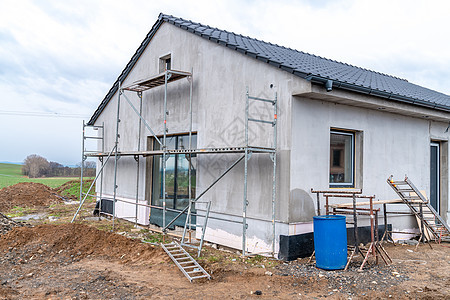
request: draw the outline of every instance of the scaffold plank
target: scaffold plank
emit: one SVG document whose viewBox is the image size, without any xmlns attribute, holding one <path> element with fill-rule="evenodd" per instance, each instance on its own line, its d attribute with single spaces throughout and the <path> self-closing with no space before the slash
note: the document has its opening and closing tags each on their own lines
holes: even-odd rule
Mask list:
<svg viewBox="0 0 450 300">
<path fill-rule="evenodd" d="M 182 71 L 172 70 L 168 70 L 164 72 L 146 79 L 140 80 L 135 82 L 128 86 L 123 88 L 123 90 L 133 91 L 137 92 L 141 92 L 149 89 L 164 85 L 165 83 L 165 77 L 166 73 L 170 75 L 167 81 L 168 83 L 182 79 L 191 76 L 191 73 Z"/>
<path fill-rule="evenodd" d="M 206 154 L 229 153 L 244 153 L 246 148 L 250 151 L 256 153 L 271 153 L 275 152 L 275 148 L 251 147 L 225 147 L 221 148 L 211 148 L 189 149 L 170 149 L 166 150 L 166 154 L 172 155 L 173 154 Z M 162 150 L 153 150 L 149 151 L 119 151 L 117 155 L 124 156 L 133 156 L 137 155 L 148 156 L 163 155 L 164 151 Z M 86 156 L 93 157 L 98 157 L 107 156 L 109 153 L 101 152 L 90 153 L 86 153 Z"/>
</svg>

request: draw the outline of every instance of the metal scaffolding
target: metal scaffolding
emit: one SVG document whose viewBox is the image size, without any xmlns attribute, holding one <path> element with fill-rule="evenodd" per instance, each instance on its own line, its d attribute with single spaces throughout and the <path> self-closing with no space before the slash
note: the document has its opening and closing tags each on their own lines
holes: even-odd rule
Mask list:
<svg viewBox="0 0 450 300">
<path fill-rule="evenodd" d="M 162 228 L 164 235 L 167 230 L 181 215 L 186 214 L 186 220 L 182 238 L 182 245 L 191 246 L 184 242 L 186 231 L 192 227 L 191 218 L 194 215 L 200 216 L 205 218 L 202 230 L 200 245 L 196 247 L 200 253 L 205 233 L 208 218 L 225 221 L 238 222 L 214 216 L 209 216 L 210 200 L 207 206 L 205 215 L 193 214 L 192 207 L 208 191 L 239 163 L 244 159 L 244 182 L 243 211 L 242 224 L 242 254 L 248 256 L 246 236 L 248 226 L 247 222 L 248 190 L 248 163 L 253 153 L 264 153 L 269 155 L 273 165 L 272 188 L 272 216 L 271 220 L 272 226 L 272 251 L 268 252 L 275 255 L 275 245 L 276 237 L 275 232 L 276 172 L 277 159 L 276 155 L 277 141 L 277 94 L 274 95 L 274 99 L 267 99 L 250 96 L 247 88 L 246 95 L 245 118 L 245 146 L 210 148 L 192 148 L 193 114 L 192 108 L 193 82 L 192 72 L 188 72 L 172 70 L 165 70 L 164 72 L 150 78 L 136 82 L 126 87 L 122 87 L 120 81 L 117 96 L 117 106 L 115 142 L 110 152 L 105 152 L 104 145 L 104 124 L 92 127 L 101 130 L 102 150 L 98 151 L 85 151 L 84 140 L 90 137 L 85 136 L 85 128 L 88 126 L 83 123 L 83 141 L 81 175 L 81 181 L 83 181 L 83 173 L 84 161 L 89 157 L 97 157 L 101 162 L 100 167 L 94 180 L 87 193 L 83 193 L 80 188 L 80 205 L 72 220 L 74 221 L 87 197 L 92 196 L 100 198 L 100 212 L 102 196 L 103 180 L 103 170 L 110 158 L 114 156 L 114 182 L 112 199 L 113 207 L 112 211 L 113 231 L 116 214 L 115 207 L 117 201 L 136 205 L 135 223 L 138 219 L 138 206 L 161 209 L 160 206 L 151 205 L 139 203 L 139 157 L 162 156 L 162 205 Z M 167 118 L 168 84 L 186 78 L 189 82 L 189 142 L 188 149 L 168 149 L 166 144 L 167 132 Z M 192 164 L 191 160 L 192 155 L 203 154 L 236 154 L 237 152 L 243 154 L 202 192 L 195 199 L 192 194 L 191 170 Z M 171 209 L 166 207 L 166 161 L 172 154 L 185 154 L 189 163 L 188 173 L 189 181 L 189 205 L 180 211 Z M 158 137 L 142 115 L 142 93 L 148 90 L 160 86 L 164 86 L 163 130 L 162 139 Z M 135 203 L 117 198 L 117 189 L 118 159 L 126 156 L 133 156 L 137 163 L 136 198 Z M 128 103 L 139 119 L 138 130 L 138 149 L 131 151 L 119 151 L 119 141 L 120 109 L 123 99 Z M 258 147 L 249 144 L 249 122 L 271 125 L 273 129 L 273 136 L 272 147 Z M 249 107 L 250 101 L 256 101 L 273 105 L 273 120 L 257 119 L 250 116 Z M 154 139 L 160 146 L 160 150 L 141 150 L 141 129 L 142 123 Z M 127 97 L 126 92 L 135 92 L 139 98 L 140 106 L 138 110 Z M 100 177 L 100 191 L 99 195 L 90 194 L 93 185 Z M 175 211 L 179 214 L 167 223 L 166 211 Z"/>
</svg>

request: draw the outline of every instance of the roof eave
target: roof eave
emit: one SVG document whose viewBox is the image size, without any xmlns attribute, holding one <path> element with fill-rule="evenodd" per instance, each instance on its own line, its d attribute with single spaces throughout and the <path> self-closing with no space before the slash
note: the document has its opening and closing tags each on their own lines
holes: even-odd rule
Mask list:
<svg viewBox="0 0 450 300">
<path fill-rule="evenodd" d="M 336 88 L 350 91 L 369 95 L 383 98 L 390 99 L 400 102 L 419 106 L 438 110 L 448 112 L 450 112 L 450 107 L 443 105 L 425 101 L 419 99 L 382 91 L 375 89 L 369 88 L 335 80 L 328 78 L 312 75 L 310 74 L 306 76 L 299 76 L 314 83 L 325 84 L 325 81 L 332 80 L 332 87 Z"/>
</svg>

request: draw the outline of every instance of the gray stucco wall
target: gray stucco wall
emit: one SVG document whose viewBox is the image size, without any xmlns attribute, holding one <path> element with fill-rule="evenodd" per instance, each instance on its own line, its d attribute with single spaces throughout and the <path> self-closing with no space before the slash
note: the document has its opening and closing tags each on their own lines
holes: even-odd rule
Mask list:
<svg viewBox="0 0 450 300">
<path fill-rule="evenodd" d="M 405 116 L 373 109 L 369 109 L 300 97 L 294 97 L 292 108 L 292 115 L 302 117 L 293 117 L 292 128 L 293 134 L 291 156 L 291 191 L 296 191 L 296 196 L 291 197 L 290 214 L 290 222 L 307 222 L 312 220 L 313 214 L 311 210 L 316 208 L 316 198 L 310 193 L 310 189 L 321 190 L 329 190 L 330 140 L 330 128 L 336 128 L 353 130 L 361 137 L 362 143 L 356 145 L 356 156 L 360 155 L 362 159 L 362 168 L 356 168 L 356 188 L 362 188 L 365 195 L 375 195 L 377 200 L 399 199 L 398 197 L 386 183 L 387 178 L 391 175 L 398 180 L 402 180 L 406 174 L 418 188 L 430 196 L 430 141 L 435 140 L 445 143 L 448 141 L 447 124 L 414 117 Z M 415 220 L 409 217 L 390 216 L 388 221 L 398 230 L 412 229 L 416 226 Z M 401 210 L 408 211 L 404 205 L 389 205 L 388 209 L 392 211 Z M 447 195 L 442 195 L 441 207 L 447 212 Z M 349 203 L 352 199 L 331 199 L 330 203 Z M 441 151 L 447 151 L 444 156 L 448 157 L 448 147 L 441 147 Z M 361 225 L 369 225 L 368 219 L 361 221 Z M 442 166 L 448 165 L 448 160 Z M 446 183 L 448 190 L 448 179 Z"/>
<path fill-rule="evenodd" d="M 242 146 L 244 142 L 245 91 L 248 85 L 252 96 L 271 98 L 278 92 L 278 134 L 277 203 L 276 208 L 277 234 L 291 235 L 311 231 L 311 218 L 315 213 L 315 204 L 309 189 L 328 189 L 329 159 L 329 133 L 331 127 L 356 130 L 362 132 L 362 171 L 357 176 L 365 194 L 375 194 L 379 200 L 397 198 L 384 181 L 391 174 L 400 179 L 407 173 L 419 189 L 429 190 L 429 139 L 448 140 L 448 134 L 444 134 L 446 124 L 369 109 L 298 97 L 292 95 L 311 91 L 311 84 L 307 81 L 192 34 L 164 22 L 122 86 L 126 86 L 133 82 L 159 73 L 159 57 L 171 53 L 172 69 L 193 72 L 193 130 L 198 132 L 197 148 L 232 146 Z M 248 251 L 264 251 L 270 249 L 271 237 L 271 196 L 272 164 L 268 155 L 253 155 L 249 162 Z M 241 163 L 204 196 L 203 201 L 212 201 L 211 215 L 242 221 L 243 183 L 243 163 Z M 168 85 L 168 134 L 185 133 L 189 128 L 189 82 L 185 79 Z M 238 155 L 198 155 L 197 182 L 197 194 L 204 190 L 217 176 L 237 159 Z M 122 100 L 120 110 L 119 151 L 137 151 L 139 120 L 126 101 Z M 143 116 L 158 136 L 163 133 L 163 107 L 164 87 L 158 87 L 143 93 Z M 241 249 L 242 224 L 210 220 L 206 234 L 206 240 Z M 131 157 L 121 157 L 118 166 L 118 198 L 134 201 L 136 197 L 137 162 Z M 95 123 L 105 123 L 105 151 L 111 150 L 114 144 L 117 108 L 116 94 Z M 252 124 L 250 128 L 250 145 L 270 147 L 272 139 L 271 126 Z M 138 198 L 141 203 L 149 203 L 146 193 L 146 161 L 152 158 L 141 158 L 139 162 Z M 114 164 L 112 158 L 105 168 L 103 195 L 112 195 Z M 272 106 L 257 104 L 250 107 L 250 112 L 269 120 L 272 116 Z M 119 217 L 132 217 L 135 213 L 135 206 L 117 202 L 116 211 Z M 139 223 L 148 224 L 148 208 L 139 207 Z M 141 150 L 147 149 L 147 137 L 151 133 L 142 126 L 141 137 Z M 411 228 L 415 224 L 407 219 L 394 223 L 397 228 Z M 134 93 L 126 92 L 127 96 L 138 109 L 139 105 L 138 97 Z M 202 211 L 203 206 L 199 204 L 197 208 Z"/>
<path fill-rule="evenodd" d="M 277 189 L 277 221 L 287 224 L 288 220 L 289 194 L 289 172 L 291 109 L 292 90 L 301 91 L 309 89 L 310 83 L 287 73 L 205 40 L 169 24 L 163 24 L 122 86 L 126 86 L 135 81 L 155 75 L 159 72 L 159 57 L 170 53 L 174 70 L 193 71 L 194 84 L 193 91 L 193 129 L 198 132 L 197 148 L 232 146 L 244 146 L 245 88 L 249 87 L 250 95 L 267 98 L 273 98 L 276 91 L 278 95 L 278 157 L 279 161 Z M 271 196 L 272 164 L 268 155 L 255 155 L 249 160 L 248 220 L 271 220 Z M 236 167 L 204 197 L 203 201 L 212 200 L 211 212 L 225 214 L 231 218 L 242 216 L 243 189 L 243 162 Z M 182 80 L 169 84 L 168 97 L 168 134 L 186 132 L 189 128 L 188 104 L 189 84 L 187 80 Z M 197 193 L 201 192 L 222 172 L 237 159 L 238 155 L 198 155 Z M 123 99 L 120 107 L 119 150 L 137 150 L 138 126 L 138 118 Z M 159 87 L 143 93 L 143 115 L 157 135 L 163 133 L 163 87 Z M 117 195 L 134 202 L 136 191 L 136 163 L 133 158 L 123 157 L 119 160 L 118 184 Z M 115 121 L 117 110 L 117 95 L 115 95 L 95 124 L 105 123 L 105 149 L 113 148 L 115 137 Z M 268 125 L 251 124 L 249 130 L 250 144 L 256 146 L 271 146 L 272 137 L 272 127 Z M 250 115 L 270 120 L 273 116 L 273 106 L 255 103 L 250 106 Z M 233 237 L 229 245 L 239 248 L 242 224 L 235 229 L 227 221 L 214 225 L 214 221 L 210 221 L 210 227 L 229 228 Z M 104 195 L 112 195 L 114 165 L 111 161 L 105 168 Z M 139 199 L 144 203 L 149 201 L 145 197 L 145 159 L 140 159 Z M 262 226 L 249 224 L 249 237 L 255 236 L 255 244 L 267 242 L 267 234 L 257 237 Z M 134 207 L 118 202 L 116 209 L 119 216 L 134 216 Z M 141 149 L 147 149 L 146 136 L 151 135 L 143 126 L 141 142 Z M 212 230 L 207 235 L 207 239 L 211 241 L 220 240 L 222 235 Z M 135 106 L 139 107 L 137 96 L 125 91 L 125 93 Z M 145 209 L 140 208 L 140 223 L 146 223 Z M 198 209 L 203 209 L 199 203 Z"/>
</svg>

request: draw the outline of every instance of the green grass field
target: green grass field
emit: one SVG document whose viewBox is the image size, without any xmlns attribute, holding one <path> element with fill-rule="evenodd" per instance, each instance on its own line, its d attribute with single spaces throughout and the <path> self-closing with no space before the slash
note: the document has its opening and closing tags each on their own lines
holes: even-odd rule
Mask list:
<svg viewBox="0 0 450 300">
<path fill-rule="evenodd" d="M 68 181 L 73 180 L 80 179 L 77 177 L 60 177 L 38 178 L 30 178 L 26 177 L 21 174 L 21 165 L 0 163 L 0 189 L 9 186 L 16 184 L 20 182 L 36 182 L 41 183 L 53 188 L 57 187 L 63 184 Z"/>
</svg>

